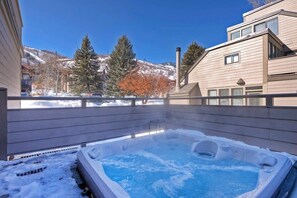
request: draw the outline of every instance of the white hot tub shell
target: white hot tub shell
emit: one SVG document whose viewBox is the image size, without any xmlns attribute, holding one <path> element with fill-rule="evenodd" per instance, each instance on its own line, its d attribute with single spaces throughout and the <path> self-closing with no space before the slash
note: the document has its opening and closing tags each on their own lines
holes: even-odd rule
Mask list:
<svg viewBox="0 0 297 198">
<path fill-rule="evenodd" d="M 253 164 L 260 168 L 257 185 L 255 189 L 239 196 L 241 198 L 251 198 L 249 197 L 262 198 L 271 197 L 275 192 L 287 175 L 292 165 L 292 163 L 288 157 L 279 153 L 272 152 L 268 150 L 259 148 L 254 146 L 250 146 L 240 142 L 217 137 L 206 136 L 202 133 L 197 131 L 181 130 L 169 130 L 163 133 L 136 138 L 105 142 L 92 146 L 81 149 L 78 154 L 78 166 L 81 173 L 91 190 L 96 197 L 106 197 L 110 198 L 117 197 L 130 197 L 128 193 L 116 182 L 111 180 L 105 173 L 103 167 L 98 161 L 98 159 L 113 155 L 134 151 L 158 144 L 160 140 L 176 138 L 191 138 L 194 142 L 192 145 L 192 152 L 195 152 L 201 155 L 206 155 L 218 160 L 234 158 L 233 159 L 239 160 Z"/>
</svg>

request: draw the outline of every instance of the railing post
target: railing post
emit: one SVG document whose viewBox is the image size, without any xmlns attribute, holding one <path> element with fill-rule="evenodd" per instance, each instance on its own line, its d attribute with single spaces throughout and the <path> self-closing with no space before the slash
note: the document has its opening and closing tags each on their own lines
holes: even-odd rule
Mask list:
<svg viewBox="0 0 297 198">
<path fill-rule="evenodd" d="M 131 106 L 135 107 L 134 106 L 136 105 L 136 101 L 137 100 L 133 99 L 131 101 Z"/>
<path fill-rule="evenodd" d="M 169 105 L 169 95 L 167 94 L 165 99 L 164 97 L 164 101 L 163 99 L 164 102 L 164 105 Z"/>
<path fill-rule="evenodd" d="M 87 106 L 87 100 L 85 99 L 81 99 L 81 106 L 82 108 L 86 108 Z"/>
<path fill-rule="evenodd" d="M 273 107 L 274 105 L 274 98 L 271 96 L 266 96 L 266 107 Z"/>
<path fill-rule="evenodd" d="M 207 105 L 207 101 L 206 103 L 207 99 L 203 98 L 202 100 L 201 98 L 201 105 Z"/>
<path fill-rule="evenodd" d="M 0 160 L 7 160 L 7 89 L 5 88 L 0 88 Z"/>
</svg>

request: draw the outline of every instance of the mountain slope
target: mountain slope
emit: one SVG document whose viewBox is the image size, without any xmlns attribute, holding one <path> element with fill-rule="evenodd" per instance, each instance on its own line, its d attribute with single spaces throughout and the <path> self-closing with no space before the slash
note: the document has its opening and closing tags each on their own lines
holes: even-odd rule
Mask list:
<svg viewBox="0 0 297 198">
<path fill-rule="evenodd" d="M 61 61 L 65 62 L 66 67 L 70 67 L 74 64 L 74 60 L 70 59 L 65 56 L 46 50 L 41 50 L 25 46 L 24 47 L 24 57 L 22 60 L 22 64 L 25 65 L 30 66 L 34 66 L 45 63 L 56 56 L 56 54 L 60 62 Z M 137 63 L 140 69 L 141 74 L 142 73 L 152 73 L 166 76 L 167 77 L 172 80 L 176 79 L 175 78 L 175 68 L 173 63 L 168 62 L 160 64 L 156 64 L 145 61 L 139 60 L 137 60 Z M 97 58 L 98 56 L 98 61 L 100 65 L 100 71 L 104 71 L 108 72 L 108 62 L 111 56 L 107 55 L 99 55 L 98 53 Z"/>
</svg>

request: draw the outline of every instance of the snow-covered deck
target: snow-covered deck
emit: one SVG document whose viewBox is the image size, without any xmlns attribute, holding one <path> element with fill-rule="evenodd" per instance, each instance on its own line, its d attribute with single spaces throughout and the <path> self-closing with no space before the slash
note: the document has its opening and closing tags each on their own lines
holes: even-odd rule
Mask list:
<svg viewBox="0 0 297 198">
<path fill-rule="evenodd" d="M 77 172 L 77 150 L 72 150 L 50 154 L 45 154 L 34 157 L 17 159 L 12 161 L 0 161 L 0 197 L 68 197 L 77 198 L 82 197 L 83 189 L 80 189 L 74 177 Z"/>
</svg>

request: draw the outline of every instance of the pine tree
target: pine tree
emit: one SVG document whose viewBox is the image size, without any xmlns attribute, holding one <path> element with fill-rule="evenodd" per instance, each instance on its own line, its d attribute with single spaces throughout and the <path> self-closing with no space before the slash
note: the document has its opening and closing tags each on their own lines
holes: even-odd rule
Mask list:
<svg viewBox="0 0 297 198">
<path fill-rule="evenodd" d="M 181 67 L 181 77 L 183 77 L 186 73 L 200 57 L 204 52 L 205 49 L 197 44 L 196 42 L 192 42 L 189 46 L 183 57 Z"/>
<path fill-rule="evenodd" d="M 70 69 L 72 70 L 71 83 L 71 87 L 73 92 L 77 94 L 86 93 L 102 93 L 102 88 L 103 90 L 101 75 L 98 71 L 100 67 L 99 62 L 98 64 L 96 53 L 95 53 L 93 48 L 88 37 L 89 36 L 85 36 L 82 42 L 81 48 L 76 51 L 74 57 L 75 61 L 74 66 Z"/>
<path fill-rule="evenodd" d="M 123 96 L 124 92 L 119 88 L 119 82 L 131 71 L 135 68 L 136 68 L 137 64 L 135 60 L 135 54 L 133 51 L 133 46 L 125 35 L 120 38 L 119 38 L 118 42 L 113 51 L 110 57 L 109 64 L 108 73 L 107 94 L 110 96 Z"/>
</svg>

